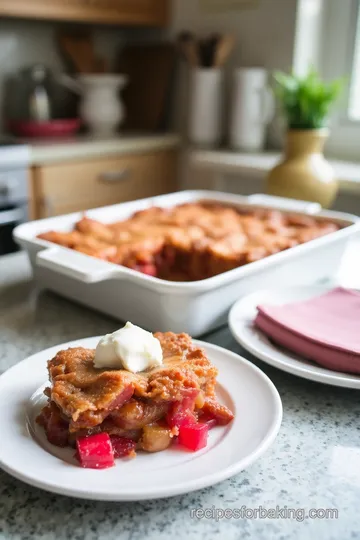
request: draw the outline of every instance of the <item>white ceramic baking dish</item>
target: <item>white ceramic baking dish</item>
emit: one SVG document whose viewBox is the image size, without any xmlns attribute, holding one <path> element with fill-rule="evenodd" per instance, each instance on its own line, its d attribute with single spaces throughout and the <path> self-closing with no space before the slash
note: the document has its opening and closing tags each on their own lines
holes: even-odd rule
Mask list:
<svg viewBox="0 0 360 540">
<path fill-rule="evenodd" d="M 127 218 L 135 211 L 153 206 L 171 207 L 182 203 L 203 200 L 222 202 L 243 207 L 257 207 L 281 209 L 303 214 L 310 214 L 330 219 L 347 226 L 339 231 L 264 259 L 202 281 L 192 282 L 172 282 L 150 277 L 129 269 L 90 257 L 36 238 L 38 234 L 49 230 L 70 231 L 83 214 L 78 213 L 31 222 L 17 227 L 14 232 L 14 239 L 28 252 L 37 282 L 41 287 L 50 289 L 68 298 L 124 321 L 129 320 L 152 331 L 162 331 L 187 332 L 193 336 L 199 336 L 225 323 L 228 310 L 238 298 L 257 289 L 311 283 L 331 275 L 336 271 L 348 239 L 360 229 L 359 219 L 355 216 L 338 212 L 324 211 L 317 204 L 260 195 L 246 197 L 209 191 L 185 191 L 176 193 L 87 211 L 89 217 L 108 223 Z"/>
</svg>

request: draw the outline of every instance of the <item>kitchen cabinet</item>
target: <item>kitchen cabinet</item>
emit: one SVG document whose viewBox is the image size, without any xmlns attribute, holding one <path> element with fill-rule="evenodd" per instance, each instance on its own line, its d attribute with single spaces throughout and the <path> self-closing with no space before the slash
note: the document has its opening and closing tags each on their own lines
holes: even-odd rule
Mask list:
<svg viewBox="0 0 360 540">
<path fill-rule="evenodd" d="M 167 25 L 170 0 L 0 0 L 0 16 L 41 19 L 86 22 L 91 23 L 119 25 L 163 26 Z"/>
<path fill-rule="evenodd" d="M 33 219 L 49 217 L 123 202 L 168 193 L 176 190 L 178 162 L 176 150 L 164 150 L 148 153 L 123 155 L 115 157 L 84 161 L 69 162 L 33 167 L 31 177 L 30 191 L 31 195 L 30 208 Z"/>
</svg>

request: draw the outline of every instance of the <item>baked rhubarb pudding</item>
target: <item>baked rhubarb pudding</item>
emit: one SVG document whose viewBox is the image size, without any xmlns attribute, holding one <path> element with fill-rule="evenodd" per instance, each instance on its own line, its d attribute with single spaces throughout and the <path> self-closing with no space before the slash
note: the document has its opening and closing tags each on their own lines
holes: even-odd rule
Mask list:
<svg viewBox="0 0 360 540">
<path fill-rule="evenodd" d="M 199 281 L 226 272 L 339 230 L 339 225 L 328 220 L 271 210 L 234 208 L 228 205 L 210 202 L 186 203 L 172 208 L 163 208 L 153 207 L 136 213 L 126 220 L 110 224 L 105 224 L 84 216 L 75 226 L 74 230 L 69 232 L 50 231 L 39 235 L 38 238 L 55 243 L 88 255 L 144 273 L 151 276 L 172 281 Z"/>
<path fill-rule="evenodd" d="M 61 351 L 47 363 L 51 386 L 45 390 L 48 401 L 36 421 L 44 428 L 49 442 L 60 447 L 72 446 L 77 448 L 76 455 L 82 467 L 99 469 L 113 466 L 115 457 L 135 457 L 136 451 L 155 452 L 163 451 L 175 443 L 191 451 L 200 450 L 207 445 L 208 433 L 210 429 L 230 423 L 234 416 L 228 408 L 218 402 L 215 391 L 218 370 L 207 357 L 204 350 L 195 345 L 187 334 L 160 333 L 152 334 L 128 322 L 124 328 L 101 339 L 96 349 L 73 348 Z"/>
</svg>

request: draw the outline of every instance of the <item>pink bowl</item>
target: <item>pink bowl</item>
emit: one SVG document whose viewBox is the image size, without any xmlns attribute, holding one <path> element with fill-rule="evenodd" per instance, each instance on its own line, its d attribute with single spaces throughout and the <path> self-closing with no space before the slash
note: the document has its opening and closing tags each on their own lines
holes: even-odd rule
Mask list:
<svg viewBox="0 0 360 540">
<path fill-rule="evenodd" d="M 13 121 L 9 123 L 10 130 L 16 135 L 22 137 L 38 138 L 49 137 L 60 137 L 72 135 L 80 129 L 81 125 L 81 120 L 77 118 L 73 119 L 66 119 L 52 120 L 48 122 L 18 121 Z"/>
</svg>

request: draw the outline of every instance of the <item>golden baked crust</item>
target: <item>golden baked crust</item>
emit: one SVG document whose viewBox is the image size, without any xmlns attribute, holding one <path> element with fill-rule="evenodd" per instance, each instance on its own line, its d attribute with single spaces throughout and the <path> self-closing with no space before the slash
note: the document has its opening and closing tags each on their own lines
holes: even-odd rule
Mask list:
<svg viewBox="0 0 360 540">
<path fill-rule="evenodd" d="M 174 281 L 192 281 L 201 280 L 225 272 L 338 230 L 339 226 L 334 223 L 307 216 L 292 215 L 272 210 L 255 210 L 242 212 L 238 209 L 221 204 L 201 202 L 184 204 L 170 209 L 153 207 L 136 213 L 127 220 L 107 225 L 85 217 L 77 223 L 73 232 L 63 233 L 52 231 L 39 235 L 40 238 L 116 264 L 123 265 L 146 274 Z"/>
<path fill-rule="evenodd" d="M 190 411 L 195 422 L 200 417 L 205 420 L 210 419 L 220 425 L 225 425 L 233 419 L 233 413 L 217 401 L 215 391 L 216 379 L 218 372 L 207 357 L 204 350 L 195 345 L 188 334 L 176 334 L 169 332 L 154 334 L 160 342 L 163 352 L 164 362 L 161 367 L 137 374 L 122 370 L 95 369 L 93 363 L 95 351 L 90 349 L 76 348 L 61 351 L 47 363 L 51 385 L 44 393 L 48 398 L 48 404 L 44 407 L 37 420 L 44 428 L 50 442 L 58 446 L 74 445 L 78 438 L 106 431 L 111 436 L 116 436 L 133 440 L 138 447 L 149 452 L 155 452 L 167 448 L 178 431 L 177 426 L 171 424 L 175 408 L 178 415 Z"/>
<path fill-rule="evenodd" d="M 133 397 L 158 403 L 165 402 L 180 401 L 190 390 L 202 390 L 206 396 L 213 396 L 218 372 L 207 358 L 203 350 L 195 346 L 187 334 L 174 334 L 169 332 L 155 334 L 163 349 L 164 363 L 162 367 L 146 372 L 134 374 L 124 370 L 98 370 L 93 365 L 95 350 L 80 348 L 72 348 L 59 352 L 48 364 L 49 377 L 52 384 L 49 396 L 69 422 L 70 431 L 91 428 L 102 423 L 111 412 L 120 408 Z"/>
</svg>

